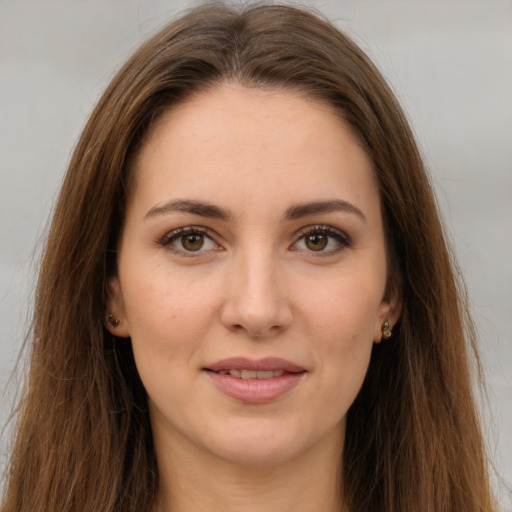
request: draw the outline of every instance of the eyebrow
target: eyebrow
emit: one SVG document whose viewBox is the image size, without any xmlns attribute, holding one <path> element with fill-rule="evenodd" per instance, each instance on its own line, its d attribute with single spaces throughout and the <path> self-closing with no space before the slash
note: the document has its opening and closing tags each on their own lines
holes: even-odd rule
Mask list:
<svg viewBox="0 0 512 512">
<path fill-rule="evenodd" d="M 307 216 L 335 212 L 345 212 L 354 214 L 362 219 L 366 223 L 367 219 L 361 210 L 353 204 L 347 201 L 339 199 L 332 200 L 320 201 L 295 205 L 287 209 L 285 213 L 285 220 L 296 220 Z"/>
<path fill-rule="evenodd" d="M 149 210 L 144 217 L 145 219 L 174 212 L 183 212 L 192 214 L 226 221 L 231 219 L 232 215 L 230 211 L 206 202 L 193 200 L 173 200 L 156 205 Z M 297 220 L 301 218 L 309 216 L 334 212 L 345 212 L 357 215 L 366 223 L 366 218 L 362 211 L 355 205 L 347 201 L 339 199 L 318 201 L 295 205 L 286 210 L 283 220 Z"/>
<path fill-rule="evenodd" d="M 162 204 L 158 204 L 151 208 L 145 215 L 145 219 L 173 212 L 183 212 L 216 219 L 225 220 L 229 220 L 231 217 L 231 213 L 227 210 L 221 208 L 212 204 L 206 203 L 201 201 L 189 200 L 172 200 Z"/>
</svg>

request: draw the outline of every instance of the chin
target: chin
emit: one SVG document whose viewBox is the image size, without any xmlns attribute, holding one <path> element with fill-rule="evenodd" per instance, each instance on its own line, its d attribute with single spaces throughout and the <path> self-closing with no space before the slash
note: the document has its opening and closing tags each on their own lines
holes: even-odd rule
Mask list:
<svg viewBox="0 0 512 512">
<path fill-rule="evenodd" d="M 295 447 L 293 448 L 289 446 L 289 441 L 287 446 L 273 442 L 265 442 L 268 440 L 261 440 L 258 442 L 242 442 L 231 443 L 223 449 L 219 447 L 216 451 L 216 455 L 225 462 L 236 465 L 237 467 L 258 468 L 265 468 L 282 465 L 294 459 L 300 450 Z"/>
<path fill-rule="evenodd" d="M 287 463 L 306 451 L 310 444 L 314 444 L 314 440 L 300 430 L 298 426 L 294 427 L 289 425 L 276 425 L 273 421 L 261 423 L 253 418 L 245 420 L 232 428 L 221 427 L 223 431 L 217 432 L 216 439 L 211 438 L 212 443 L 207 448 L 211 454 L 229 463 L 253 468 L 275 466 Z"/>
</svg>

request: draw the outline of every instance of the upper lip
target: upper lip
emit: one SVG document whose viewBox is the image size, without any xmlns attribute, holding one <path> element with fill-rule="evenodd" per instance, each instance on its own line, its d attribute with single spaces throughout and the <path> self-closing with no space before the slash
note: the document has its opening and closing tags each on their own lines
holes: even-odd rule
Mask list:
<svg viewBox="0 0 512 512">
<path fill-rule="evenodd" d="M 233 358 L 224 359 L 206 367 L 204 369 L 217 372 L 225 370 L 247 370 L 258 371 L 281 370 L 285 372 L 294 373 L 304 372 L 306 370 L 303 367 L 281 358 L 271 357 L 255 360 L 242 357 L 231 357 Z"/>
</svg>

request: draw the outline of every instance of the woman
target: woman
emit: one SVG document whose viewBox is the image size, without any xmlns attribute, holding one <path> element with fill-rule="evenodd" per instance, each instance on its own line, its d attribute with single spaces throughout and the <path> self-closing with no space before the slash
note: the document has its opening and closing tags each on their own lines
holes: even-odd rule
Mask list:
<svg viewBox="0 0 512 512">
<path fill-rule="evenodd" d="M 198 8 L 166 28 L 140 48 L 113 80 L 92 115 L 77 146 L 57 206 L 38 282 L 30 379 L 22 405 L 3 511 L 45 510 L 180 511 L 194 510 L 459 511 L 494 510 L 487 475 L 487 463 L 471 390 L 469 351 L 476 353 L 465 300 L 457 286 L 430 185 L 408 124 L 385 82 L 360 49 L 329 23 L 297 8 L 261 5 L 239 11 L 217 5 Z"/>
</svg>

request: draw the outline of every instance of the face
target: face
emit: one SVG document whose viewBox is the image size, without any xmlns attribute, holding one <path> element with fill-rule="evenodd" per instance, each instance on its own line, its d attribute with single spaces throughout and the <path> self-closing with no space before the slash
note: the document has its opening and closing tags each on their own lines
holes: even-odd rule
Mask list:
<svg viewBox="0 0 512 512">
<path fill-rule="evenodd" d="M 108 327 L 116 336 L 131 336 L 137 367 L 148 396 L 156 447 L 180 445 L 228 461 L 249 464 L 273 464 L 293 459 L 319 447 L 340 449 L 347 411 L 358 393 L 368 367 L 372 344 L 380 341 L 383 321 L 396 322 L 400 307 L 398 298 L 386 291 L 386 251 L 378 191 L 371 162 L 346 124 L 327 106 L 289 91 L 252 89 L 227 84 L 197 96 L 164 114 L 147 136 L 134 165 L 134 179 L 118 253 L 118 276 L 110 278 L 108 309 L 121 323 Z"/>
</svg>

